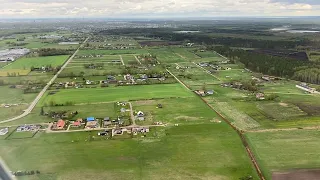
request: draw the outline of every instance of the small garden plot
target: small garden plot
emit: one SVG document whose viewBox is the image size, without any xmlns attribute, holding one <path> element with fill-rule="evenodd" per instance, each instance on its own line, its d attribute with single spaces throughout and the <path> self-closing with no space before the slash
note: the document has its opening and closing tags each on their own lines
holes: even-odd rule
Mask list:
<svg viewBox="0 0 320 180">
<path fill-rule="evenodd" d="M 274 118 L 274 120 L 288 120 L 294 118 L 294 117 L 305 116 L 308 114 L 304 112 L 296 106 L 292 104 L 282 103 L 275 102 L 273 103 L 260 103 L 257 107 L 264 112 L 270 117 Z"/>
<path fill-rule="evenodd" d="M 15 69 L 15 70 L 19 69 L 24 70 L 30 70 L 32 66 L 33 67 L 40 67 L 48 65 L 50 65 L 53 67 L 55 67 L 61 65 L 66 61 L 69 56 L 65 55 L 61 55 L 63 56 L 52 56 L 38 57 L 34 57 L 28 58 L 26 57 L 19 59 L 16 61 L 5 67 L 4 70 Z"/>
<path fill-rule="evenodd" d="M 20 125 L 22 126 L 18 126 L 13 132 L 8 135 L 6 139 L 19 139 L 32 138 L 38 131 L 41 127 L 42 126 L 36 125 Z"/>
<path fill-rule="evenodd" d="M 244 130 L 256 128 L 260 126 L 260 124 L 251 117 L 245 113 L 233 107 L 227 102 L 223 102 L 217 101 L 211 97 L 208 97 L 207 100 L 215 109 L 216 110 L 228 119 L 231 120 L 234 125 L 239 128 Z"/>
<path fill-rule="evenodd" d="M 193 53 L 191 48 L 173 48 L 173 51 L 179 56 L 189 61 L 193 61 L 195 59 L 199 59 L 200 57 Z"/>
<path fill-rule="evenodd" d="M 154 124 L 159 125 L 168 123 L 173 124 L 196 124 L 200 123 L 209 122 L 219 119 L 218 115 L 213 111 L 196 96 L 188 98 L 176 98 L 153 100 L 146 100 L 136 101 L 132 102 L 134 111 L 139 112 L 137 111 L 142 111 L 144 114 L 144 120 L 140 121 L 136 119 L 136 123 L 140 125 L 150 125 Z"/>
<path fill-rule="evenodd" d="M 139 63 L 136 59 L 134 55 L 121 55 L 124 62 L 124 64 L 129 65 L 135 64 L 139 64 Z"/>
<path fill-rule="evenodd" d="M 227 82 L 233 81 L 235 80 L 239 81 L 244 80 L 251 80 L 252 77 L 251 73 L 249 73 L 244 70 L 238 69 L 232 69 L 230 70 L 219 70 L 215 75 L 220 79 Z"/>
<path fill-rule="evenodd" d="M 202 58 L 215 57 L 220 57 L 218 54 L 212 51 L 201 50 L 197 50 L 196 52 L 195 50 L 195 54 Z"/>
</svg>

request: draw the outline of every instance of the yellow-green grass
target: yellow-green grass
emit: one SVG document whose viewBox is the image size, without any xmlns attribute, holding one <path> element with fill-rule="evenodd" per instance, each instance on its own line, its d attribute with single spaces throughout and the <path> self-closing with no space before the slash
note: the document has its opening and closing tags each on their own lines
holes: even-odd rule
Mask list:
<svg viewBox="0 0 320 180">
<path fill-rule="evenodd" d="M 58 104 L 63 104 L 68 101 L 70 101 L 76 104 L 81 103 L 107 102 L 118 101 L 124 101 L 142 99 L 162 98 L 177 97 L 191 97 L 194 95 L 183 87 L 179 84 L 165 84 L 163 85 L 147 85 L 125 86 L 114 87 L 102 88 L 91 88 L 60 90 L 54 95 L 50 95 L 47 93 L 43 96 L 39 103 L 40 106 L 47 104 L 48 106 L 51 101 Z"/>
<path fill-rule="evenodd" d="M 30 70 L 31 67 L 40 67 L 48 65 L 55 67 L 59 65 L 61 65 L 66 61 L 69 56 L 67 55 L 63 55 L 61 56 L 54 56 L 36 57 L 32 57 L 28 58 L 26 57 L 19 59 L 2 69 L 0 72 L 4 70 L 18 70 L 16 69 L 25 70 Z"/>
<path fill-rule="evenodd" d="M 144 138 L 128 139 L 130 137 L 112 140 L 106 140 L 97 136 L 97 131 L 88 132 L 58 133 L 47 134 L 43 133 L 38 133 L 35 137 L 27 139 L 1 140 L 0 146 L 5 148 L 0 148 L 0 153 L 8 165 L 10 169 L 14 171 L 21 170 L 39 170 L 42 174 L 29 177 L 33 179 L 62 179 L 66 180 L 73 179 L 117 179 L 121 180 L 130 179 L 175 179 L 179 178 L 187 180 L 199 177 L 206 179 L 238 179 L 245 176 L 252 176 L 257 179 L 256 174 L 238 136 L 227 124 L 223 123 L 218 124 L 210 123 L 211 124 L 193 125 L 185 125 L 166 129 L 160 128 L 155 128 Z"/>
<path fill-rule="evenodd" d="M 246 135 L 252 149 L 255 154 L 258 161 L 263 168 L 264 175 L 267 175 L 268 179 L 271 179 L 271 173 L 274 171 L 282 171 L 298 169 L 315 168 L 320 168 L 320 159 L 318 158 L 320 155 L 319 150 L 320 144 L 319 140 L 320 130 L 293 130 L 291 131 L 263 132 L 247 133 Z"/>
<path fill-rule="evenodd" d="M 24 76 L 29 74 L 31 70 L 29 69 L 0 69 L 0 76 L 4 77 L 7 76 Z"/>
</svg>

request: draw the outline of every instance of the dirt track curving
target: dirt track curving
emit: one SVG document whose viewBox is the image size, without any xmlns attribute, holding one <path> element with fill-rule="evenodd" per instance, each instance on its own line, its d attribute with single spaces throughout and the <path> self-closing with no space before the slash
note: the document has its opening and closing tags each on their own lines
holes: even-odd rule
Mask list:
<svg viewBox="0 0 320 180">
<path fill-rule="evenodd" d="M 316 170 L 299 170 L 284 172 L 274 172 L 272 175 L 272 180 L 319 180 L 320 178 L 320 170 L 318 169 Z"/>
</svg>

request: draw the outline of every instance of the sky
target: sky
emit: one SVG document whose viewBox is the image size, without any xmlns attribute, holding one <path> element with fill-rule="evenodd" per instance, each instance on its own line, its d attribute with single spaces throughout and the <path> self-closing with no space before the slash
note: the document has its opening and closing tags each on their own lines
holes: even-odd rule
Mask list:
<svg viewBox="0 0 320 180">
<path fill-rule="evenodd" d="M 130 18 L 175 17 L 220 17 L 263 16 L 320 16 L 320 0 L 0 0 L 0 18 L 96 18 Z"/>
</svg>

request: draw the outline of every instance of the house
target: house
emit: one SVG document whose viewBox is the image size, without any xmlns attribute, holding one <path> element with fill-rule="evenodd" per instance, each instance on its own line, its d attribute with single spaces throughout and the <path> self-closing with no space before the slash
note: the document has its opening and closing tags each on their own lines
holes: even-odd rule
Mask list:
<svg viewBox="0 0 320 180">
<path fill-rule="evenodd" d="M 87 80 L 86 79 L 86 84 L 89 85 L 93 83 L 93 81 Z"/>
<path fill-rule="evenodd" d="M 110 121 L 104 121 L 103 123 L 104 127 L 108 126 L 112 124 L 113 123 L 109 120 Z"/>
<path fill-rule="evenodd" d="M 257 93 L 256 95 L 256 99 L 260 100 L 264 100 L 265 99 L 265 95 L 262 93 Z"/>
<path fill-rule="evenodd" d="M 97 128 L 98 126 L 98 122 L 96 121 L 88 121 L 86 125 L 86 128 Z"/>
<path fill-rule="evenodd" d="M 231 68 L 229 67 L 227 67 L 226 70 L 231 70 Z"/>
<path fill-rule="evenodd" d="M 101 136 L 107 136 L 108 134 L 108 132 L 98 132 L 98 135 Z"/>
<path fill-rule="evenodd" d="M 108 75 L 107 78 L 108 81 L 115 80 L 116 78 L 114 76 Z"/>
<path fill-rule="evenodd" d="M 108 84 L 108 81 L 107 80 L 104 80 L 100 81 L 100 84 Z"/>
<path fill-rule="evenodd" d="M 214 91 L 212 90 L 210 90 L 205 93 L 208 95 L 213 95 L 214 93 Z"/>
<path fill-rule="evenodd" d="M 65 125 L 65 121 L 61 119 L 59 120 L 58 121 L 56 125 L 56 128 L 59 129 L 63 129 Z"/>
<path fill-rule="evenodd" d="M 139 77 L 142 79 L 148 79 L 148 76 L 145 74 L 144 74 Z"/>
<path fill-rule="evenodd" d="M 205 96 L 205 94 L 206 96 L 205 91 L 201 90 L 197 90 L 194 92 L 200 96 Z"/>
<path fill-rule="evenodd" d="M 125 108 L 121 108 L 120 111 L 121 113 L 125 113 L 126 111 L 126 109 Z"/>
<path fill-rule="evenodd" d="M 110 121 L 110 118 L 109 117 L 105 117 L 104 120 L 105 121 Z"/>
<path fill-rule="evenodd" d="M 87 117 L 87 121 L 95 121 L 95 118 L 93 117 Z"/>
<path fill-rule="evenodd" d="M 138 111 L 137 116 L 140 117 L 144 117 L 144 113 L 142 111 Z"/>
<path fill-rule="evenodd" d="M 80 121 L 77 121 L 73 122 L 72 126 L 74 127 L 78 127 L 81 126 L 81 122 Z"/>
</svg>

